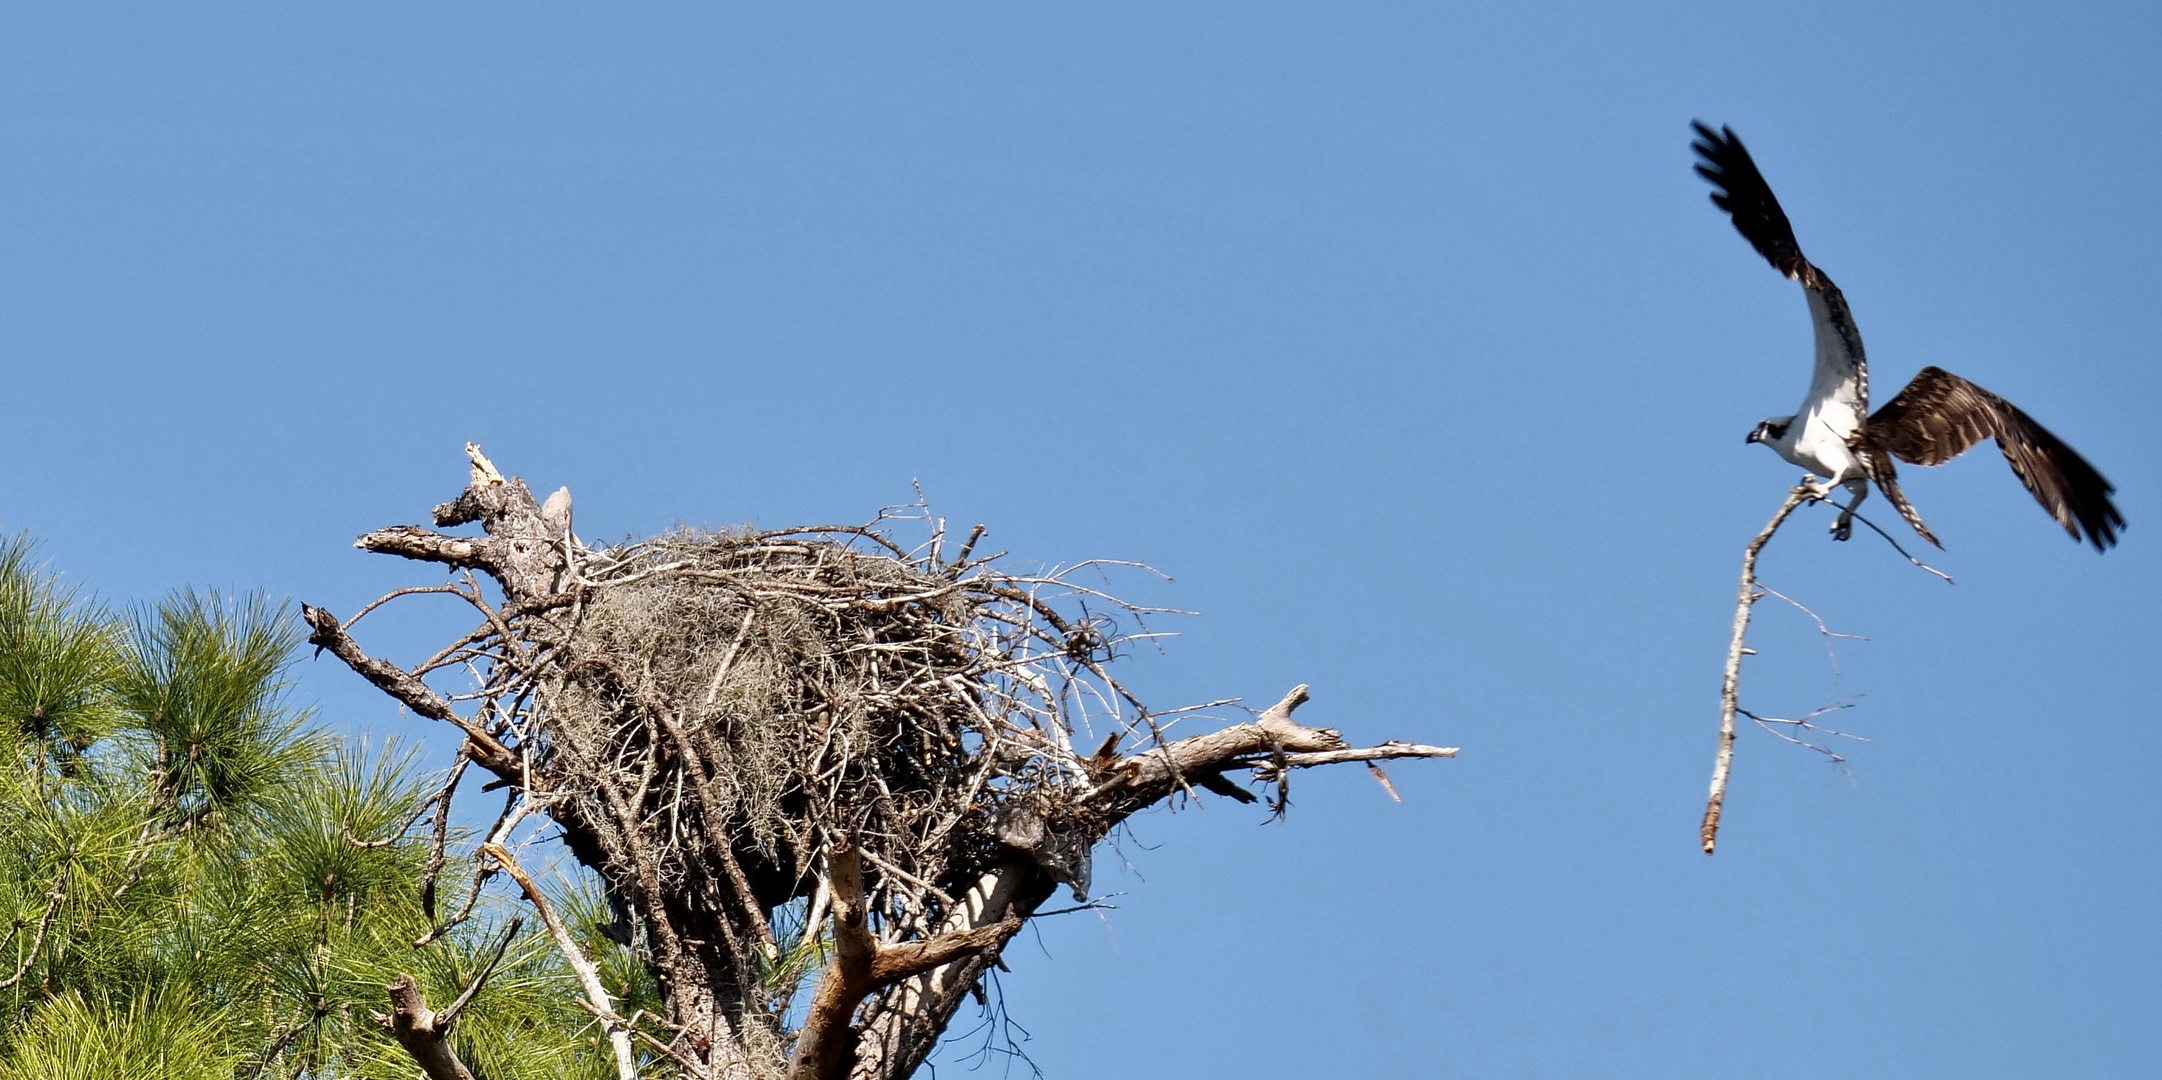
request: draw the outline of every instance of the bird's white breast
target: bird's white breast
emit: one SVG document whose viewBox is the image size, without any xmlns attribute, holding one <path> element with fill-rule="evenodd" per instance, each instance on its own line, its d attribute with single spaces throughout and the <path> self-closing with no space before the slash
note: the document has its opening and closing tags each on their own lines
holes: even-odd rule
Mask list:
<svg viewBox="0 0 2162 1080">
<path fill-rule="evenodd" d="M 1785 459 L 1832 483 L 1842 482 L 1864 475 L 1862 463 L 1850 447 L 1849 440 L 1860 427 L 1859 419 L 1852 408 L 1835 401 L 1824 403 L 1827 407 L 1804 413 L 1795 420 L 1784 438 L 1773 443 L 1773 448 Z"/>
</svg>

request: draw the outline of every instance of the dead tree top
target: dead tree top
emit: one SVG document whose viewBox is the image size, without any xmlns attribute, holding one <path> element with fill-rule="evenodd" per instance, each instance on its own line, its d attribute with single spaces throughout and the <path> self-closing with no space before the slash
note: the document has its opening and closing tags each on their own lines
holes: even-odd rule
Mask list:
<svg viewBox="0 0 2162 1080">
<path fill-rule="evenodd" d="M 708 532 L 681 530 L 615 547 L 586 546 L 572 534 L 567 491 L 542 503 L 470 445 L 471 484 L 433 514 L 439 529 L 478 522 L 480 537 L 398 525 L 361 536 L 360 548 L 450 566 L 452 582 L 396 592 L 347 621 L 306 606 L 313 641 L 415 712 L 459 727 L 465 755 L 558 824 L 569 847 L 620 899 L 672 1003 L 670 1058 L 715 1076 L 775 1074 L 790 1036 L 779 1025 L 795 983 L 774 974 L 795 942 L 772 926 L 775 910 L 798 900 L 809 904 L 793 933 L 813 935 L 826 910 L 878 940 L 845 953 L 861 966 L 827 975 L 847 1000 L 822 999 L 796 1040 L 799 1075 L 835 1075 L 873 1060 L 883 1075 L 902 1076 L 928 1049 L 917 1019 L 952 1015 L 934 968 L 962 969 L 998 949 L 1058 881 L 1085 895 L 1090 850 L 1133 811 L 1202 788 L 1253 802 L 1225 773 L 1243 768 L 1280 786 L 1297 766 L 1454 754 L 1454 749 L 1398 743 L 1355 749 L 1335 732 L 1294 722 L 1303 685 L 1256 721 L 1174 741 L 1162 729 L 1177 713 L 1152 713 L 1106 669 L 1120 648 L 1152 635 L 1149 609 L 1121 602 L 1092 585 L 1102 564 L 1082 563 L 1032 575 L 1007 572 L 976 552 L 981 526 L 951 551 L 941 524 L 923 546 L 907 550 L 875 526 Z M 411 669 L 366 655 L 350 626 L 386 600 L 415 593 L 453 593 L 479 613 L 477 626 Z M 1003 874 L 1030 879 L 988 911 L 986 880 Z M 855 899 L 833 893 L 836 866 L 861 889 Z M 460 689 L 439 690 L 429 678 L 460 673 Z"/>
</svg>

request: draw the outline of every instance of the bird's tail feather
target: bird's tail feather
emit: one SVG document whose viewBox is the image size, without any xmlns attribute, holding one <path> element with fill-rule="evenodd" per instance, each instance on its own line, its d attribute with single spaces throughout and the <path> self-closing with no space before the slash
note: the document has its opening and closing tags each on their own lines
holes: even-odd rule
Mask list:
<svg viewBox="0 0 2162 1080">
<path fill-rule="evenodd" d="M 1872 454 L 1872 477 L 1881 492 L 1898 511 L 1904 520 L 1924 539 L 1941 550 L 1943 546 L 1941 542 L 1928 528 L 1917 511 L 1904 495 L 1897 481 L 1895 468 L 1884 454 Z"/>
</svg>

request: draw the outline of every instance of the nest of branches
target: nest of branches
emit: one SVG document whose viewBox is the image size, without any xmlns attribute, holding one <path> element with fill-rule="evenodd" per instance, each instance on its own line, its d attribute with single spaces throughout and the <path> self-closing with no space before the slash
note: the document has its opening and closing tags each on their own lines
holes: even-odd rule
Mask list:
<svg viewBox="0 0 2162 1080">
<path fill-rule="evenodd" d="M 618 547 L 588 549 L 564 537 L 561 577 L 544 596 L 491 608 L 474 580 L 440 589 L 463 594 L 487 615 L 478 628 L 413 671 L 415 675 L 464 666 L 478 685 L 448 700 L 476 702 L 479 724 L 521 758 L 527 795 L 565 828 L 568 845 L 622 897 L 642 891 L 645 904 L 619 903 L 626 925 L 643 939 L 655 931 L 636 915 L 657 905 L 688 925 L 726 942 L 741 1019 L 776 1013 L 795 986 L 775 973 L 792 946 L 816 939 L 830 900 L 823 893 L 824 853 L 844 842 L 863 859 L 864 899 L 871 925 L 918 933 L 947 921 L 968 884 L 1017 850 L 1082 896 L 1089 885 L 1089 848 L 1112 824 L 1086 797 L 1105 781 L 1122 745 L 1160 741 L 1161 723 L 1103 666 L 1123 645 L 1152 636 L 1144 609 L 1078 580 L 1116 564 L 1085 562 L 1034 575 L 1005 572 L 973 553 L 980 529 L 949 555 L 942 530 L 914 551 L 897 545 L 878 524 L 869 526 L 726 532 L 677 531 Z M 792 899 L 809 902 L 778 936 L 768 917 Z"/>
<path fill-rule="evenodd" d="M 681 531 L 615 547 L 587 547 L 571 532 L 567 490 L 541 503 L 469 445 L 473 481 L 457 500 L 434 508 L 438 528 L 480 522 L 481 537 L 397 525 L 362 536 L 359 547 L 462 569 L 462 581 L 395 591 L 348 621 L 304 605 L 312 640 L 409 708 L 464 732 L 459 762 L 434 804 L 435 852 L 422 900 L 431 907 L 452 797 L 467 762 L 479 765 L 513 796 L 486 837 L 467 904 L 422 943 L 468 916 L 480 882 L 501 869 L 513 875 L 584 982 L 589 1009 L 608 1026 L 622 1078 L 635 1074 L 634 1036 L 696 1076 L 764 1076 L 778 1071 L 788 1037 L 780 1021 L 804 976 L 831 957 L 793 1047 L 790 1076 L 901 1077 L 920 1063 L 955 1008 L 1058 882 L 1085 898 L 1091 848 L 1134 811 L 1199 788 L 1254 802 L 1226 773 L 1237 768 L 1276 785 L 1278 810 L 1292 769 L 1339 763 L 1383 760 L 1453 756 L 1454 749 L 1393 742 L 1362 748 L 1290 717 L 1307 696 L 1302 685 L 1256 719 L 1169 742 L 1163 724 L 1180 710 L 1152 713 L 1105 669 L 1120 648 L 1149 637 L 1153 610 L 1120 601 L 1097 587 L 1110 563 L 1089 561 L 1025 575 L 974 554 L 980 526 L 949 555 L 942 522 L 918 548 L 897 545 L 883 525 L 712 533 Z M 617 918 L 608 935 L 640 949 L 667 1002 L 667 1018 L 623 1017 L 508 846 L 519 820 L 535 813 L 553 820 L 570 852 L 605 880 Z M 416 593 L 455 593 L 481 614 L 478 626 L 411 670 L 365 654 L 350 627 L 386 600 Z M 462 693 L 438 692 L 426 678 L 462 668 L 473 680 Z M 416 1058 L 440 1051 L 441 1038 L 416 1011 Z M 501 589 L 489 596 L 474 570 Z"/>
<path fill-rule="evenodd" d="M 1058 838 L 1093 834 L 1082 798 L 1100 779 L 1101 764 L 1076 752 L 1074 740 L 1102 726 L 1114 746 L 1150 716 L 1102 666 L 1123 641 L 1108 617 L 1061 614 L 1052 602 L 1087 598 L 1118 611 L 1145 635 L 1144 611 L 1072 580 L 1088 563 L 1033 577 L 999 572 L 965 546 L 949 561 L 938 539 L 910 552 L 871 527 L 736 533 L 678 532 L 578 559 L 579 601 L 567 609 L 528 614 L 464 649 L 460 659 L 485 661 L 484 694 L 550 780 L 550 801 L 594 823 L 604 846 L 628 845 L 611 800 L 638 807 L 666 889 L 695 889 L 699 868 L 735 862 L 768 907 L 815 890 L 817 853 L 844 836 L 862 848 L 871 909 L 895 921 L 935 916 L 954 890 L 1015 842 L 1041 849 L 1047 867 L 1078 890 L 1087 889 L 1087 854 Z"/>
</svg>

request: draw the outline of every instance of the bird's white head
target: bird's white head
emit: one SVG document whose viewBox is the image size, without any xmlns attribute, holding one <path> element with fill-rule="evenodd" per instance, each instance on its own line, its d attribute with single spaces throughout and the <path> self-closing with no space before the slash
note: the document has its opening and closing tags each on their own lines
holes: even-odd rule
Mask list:
<svg viewBox="0 0 2162 1080">
<path fill-rule="evenodd" d="M 1760 422 L 1747 436 L 1746 443 L 1758 443 L 1775 444 L 1785 439 L 1795 418 L 1790 416 L 1768 418 Z"/>
</svg>

